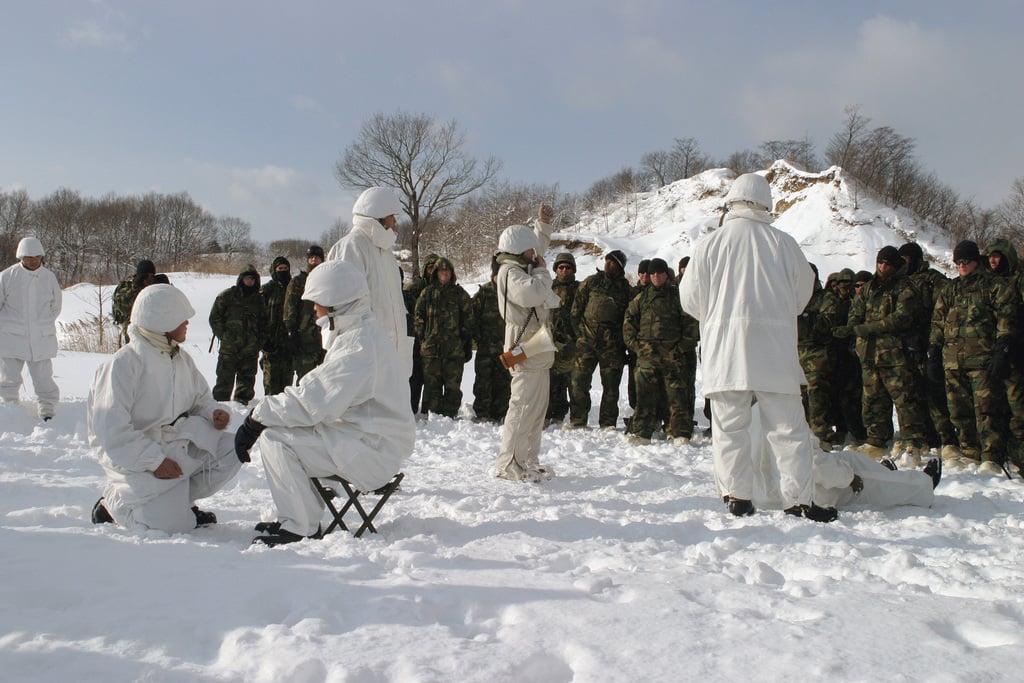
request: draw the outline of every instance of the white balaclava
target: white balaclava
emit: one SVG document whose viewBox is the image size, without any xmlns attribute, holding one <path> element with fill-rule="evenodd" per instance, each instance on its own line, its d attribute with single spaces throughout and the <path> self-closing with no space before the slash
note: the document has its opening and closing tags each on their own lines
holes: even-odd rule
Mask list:
<svg viewBox="0 0 1024 683">
<path fill-rule="evenodd" d="M 357 318 L 370 311 L 369 292 L 366 279 L 359 269 L 346 261 L 338 260 L 331 260 L 320 265 L 309 274 L 306 281 L 302 299 L 311 301 L 329 309 L 329 313 L 316 321 L 321 328 L 323 348 L 328 349 L 336 336 L 341 332 L 346 323 L 342 318 Z"/>
</svg>

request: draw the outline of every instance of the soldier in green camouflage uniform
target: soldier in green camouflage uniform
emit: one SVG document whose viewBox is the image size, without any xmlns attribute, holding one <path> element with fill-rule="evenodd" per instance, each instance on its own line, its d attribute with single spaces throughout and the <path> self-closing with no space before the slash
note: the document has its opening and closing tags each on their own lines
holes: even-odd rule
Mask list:
<svg viewBox="0 0 1024 683">
<path fill-rule="evenodd" d="M 461 384 L 464 366 L 472 357 L 472 311 L 469 296 L 458 283 L 453 266 L 448 259 L 441 257 L 435 261 L 430 280 L 417 300 L 414 316 L 414 327 L 417 338 L 421 339 L 420 349 L 423 366 L 423 413 L 431 412 L 452 418 L 457 416 L 462 400 Z"/>
<path fill-rule="evenodd" d="M 892 416 L 889 401 L 895 406 L 899 421 L 902 443 L 908 458 L 919 462 L 925 442 L 924 430 L 926 409 L 921 396 L 921 382 L 912 347 L 917 341 L 915 324 L 923 313 L 921 298 L 916 286 L 905 276 L 905 264 L 896 247 L 888 246 L 878 251 L 876 276 L 865 285 L 852 304 L 847 325 L 834 328 L 834 335 L 841 338 L 856 336 L 856 351 L 861 363 L 863 388 L 863 418 L 867 432 L 867 442 L 859 450 L 876 459 L 886 456 L 885 443 L 892 429 Z"/>
<path fill-rule="evenodd" d="M 276 256 L 270 269 L 271 277 L 259 290 L 267 310 L 268 322 L 267 340 L 264 345 L 260 365 L 262 371 L 265 395 L 271 395 L 279 393 L 292 384 L 293 378 L 292 359 L 288 344 L 288 331 L 284 316 L 284 306 L 287 288 L 291 278 L 289 261 L 283 256 Z"/>
<path fill-rule="evenodd" d="M 235 400 L 244 405 L 254 398 L 259 353 L 264 344 L 268 330 L 266 309 L 259 293 L 259 274 L 253 265 L 247 265 L 239 274 L 236 285 L 220 293 L 215 300 L 209 316 L 209 323 L 214 335 L 221 341 L 216 370 L 216 382 L 212 390 L 213 400 L 224 401 Z"/>
<path fill-rule="evenodd" d="M 546 424 L 562 423 L 569 411 L 571 378 L 576 356 L 575 341 L 571 318 L 572 307 L 579 284 L 575 278 L 576 264 L 574 256 L 568 252 L 562 252 L 556 256 L 553 266 L 553 270 L 556 276 L 552 283 L 552 290 L 560 297 L 560 307 L 551 312 L 550 320 L 554 342 L 558 348 L 553 365 L 550 370 L 550 388 L 548 409 L 546 417 Z"/>
<path fill-rule="evenodd" d="M 1024 274 L 1020 269 L 1018 255 L 1015 247 L 1007 239 L 997 239 L 988 247 L 987 254 L 990 268 L 994 275 L 1010 288 L 1015 310 L 1014 321 L 1010 344 L 1011 354 L 1011 368 L 1009 376 L 1004 383 L 1007 396 L 1010 432 L 1013 438 L 1010 448 L 1011 460 L 1020 465 L 1024 459 Z"/>
<path fill-rule="evenodd" d="M 147 259 L 143 259 L 137 265 L 135 275 L 131 278 L 125 279 L 116 287 L 112 296 L 112 317 L 115 324 L 121 326 L 121 333 L 118 345 L 126 344 L 130 341 L 127 330 L 129 325 L 131 311 L 135 300 L 143 288 L 153 283 L 156 272 L 154 263 Z"/>
<path fill-rule="evenodd" d="M 933 448 L 941 448 L 940 455 L 945 460 L 960 457 L 959 440 L 949 414 L 944 382 L 933 382 L 926 375 L 926 351 L 932 323 L 932 315 L 936 300 L 949 281 L 947 277 L 929 265 L 919 244 L 915 243 L 906 243 L 898 249 L 907 266 L 908 276 L 921 293 L 924 314 L 917 325 L 919 332 L 916 344 L 918 363 L 927 409 L 925 428 L 928 445 Z"/>
<path fill-rule="evenodd" d="M 815 274 L 813 294 L 798 319 L 798 355 L 807 383 L 803 391 L 805 412 L 812 434 L 817 437 L 821 448 L 828 452 L 838 439 L 833 427 L 831 405 L 835 362 L 831 350 L 833 338 L 832 331 L 835 326 L 840 307 L 839 300 L 830 286 L 822 287 L 818 279 L 818 272 L 815 264 L 810 264 Z"/>
<path fill-rule="evenodd" d="M 591 275 L 580 284 L 574 300 L 571 315 L 573 330 L 576 337 L 576 358 L 573 372 L 570 411 L 570 424 L 575 427 L 586 427 L 591 406 L 590 392 L 594 370 L 599 366 L 602 388 L 599 416 L 599 427 L 617 427 L 619 394 L 626 353 L 626 348 L 622 336 L 622 324 L 631 293 L 630 285 L 624 276 L 626 257 L 620 250 L 614 250 L 605 257 L 604 270 Z"/>
<path fill-rule="evenodd" d="M 421 339 L 415 334 L 414 323 L 415 306 L 420 295 L 429 282 L 437 259 L 439 255 L 431 253 L 424 258 L 421 275 L 415 277 L 403 287 L 403 298 L 407 310 L 408 334 L 414 337 L 412 372 L 409 379 L 411 396 L 411 404 L 413 415 L 420 414 L 424 409 L 421 399 L 424 381 L 420 347 Z"/>
<path fill-rule="evenodd" d="M 500 363 L 499 356 L 503 351 L 505 324 L 500 314 L 495 280 L 500 266 L 492 256 L 491 280 L 480 287 L 471 300 L 473 337 L 476 345 L 473 409 L 478 421 L 501 422 L 504 418 L 509 406 L 511 377 L 510 372 Z"/>
<path fill-rule="evenodd" d="M 667 438 L 679 440 L 680 445 L 688 443 L 692 436 L 695 389 L 693 382 L 687 382 L 687 352 L 695 348 L 698 333 L 696 320 L 682 311 L 677 286 L 672 283 L 667 262 L 656 257 L 649 262 L 650 283 L 628 305 L 623 324 L 624 341 L 637 357 L 637 409 L 630 423 L 630 432 L 642 441 L 648 441 L 663 419 L 663 408 L 668 407 Z"/>
<path fill-rule="evenodd" d="M 935 380 L 944 376 L 951 417 L 959 432 L 961 450 L 968 456 L 977 453 L 980 445 L 982 463 L 978 472 L 998 473 L 1007 455 L 1008 420 L 1003 382 L 1010 372 L 1010 344 L 1015 306 L 1011 287 L 983 268 L 977 244 L 964 240 L 953 250 L 959 276 L 948 284 L 936 301 L 928 350 L 928 372 Z"/>
<path fill-rule="evenodd" d="M 862 394 L 861 373 L 860 364 L 855 352 L 853 339 L 842 339 L 834 338 L 828 352 L 833 360 L 832 400 L 832 422 L 835 426 L 837 444 L 845 443 L 848 435 L 858 445 L 865 441 L 866 433 L 861 416 Z M 834 288 L 837 306 L 833 328 L 847 324 L 854 291 L 854 272 L 846 267 L 838 273 L 834 281 Z"/>
<path fill-rule="evenodd" d="M 629 407 L 635 411 L 637 406 L 637 390 L 635 373 L 637 364 L 637 357 L 627 345 L 627 363 L 626 367 L 627 383 L 627 399 Z M 642 259 L 637 265 L 637 284 L 630 288 L 630 302 L 650 284 L 650 275 L 649 271 L 650 259 Z M 628 430 L 630 418 L 624 419 Z"/>
<path fill-rule="evenodd" d="M 284 308 L 284 319 L 288 335 L 288 347 L 292 357 L 292 367 L 298 380 L 321 363 L 325 354 L 322 345 L 321 329 L 316 325 L 316 317 L 313 307 L 313 302 L 302 299 L 308 274 L 325 260 L 323 249 L 317 245 L 312 245 L 307 250 L 306 256 L 307 270 L 291 278 L 286 289 Z"/>
</svg>

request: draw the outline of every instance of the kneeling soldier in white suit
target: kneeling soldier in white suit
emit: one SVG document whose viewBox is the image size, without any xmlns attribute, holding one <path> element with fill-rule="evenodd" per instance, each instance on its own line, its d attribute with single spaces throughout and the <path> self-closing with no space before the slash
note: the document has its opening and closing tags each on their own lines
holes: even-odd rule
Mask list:
<svg viewBox="0 0 1024 683">
<path fill-rule="evenodd" d="M 346 261 L 332 260 L 317 267 L 307 278 L 303 299 L 313 301 L 326 352 L 323 363 L 303 377 L 298 386 L 260 400 L 236 434 L 235 448 L 240 460 L 248 461 L 250 448 L 259 440 L 267 480 L 278 512 L 278 523 L 259 525 L 269 533 L 256 537 L 253 542 L 272 546 L 318 536 L 324 505 L 309 478 L 341 475 L 358 490 L 367 491 L 381 487 L 393 477 L 412 452 L 415 438 L 415 421 L 409 406 L 407 367 L 371 311 L 367 281 L 360 271 Z"/>
<path fill-rule="evenodd" d="M 233 478 L 241 466 L 233 456 L 233 434 L 225 431 L 231 416 L 212 396 L 208 384 L 190 357 L 179 345 L 186 339 L 188 320 L 196 313 L 183 293 L 171 285 L 156 284 L 146 287 L 136 298 L 131 314 L 129 332 L 131 341 L 98 369 L 88 398 L 87 417 L 90 440 L 109 479 L 104 495 L 93 508 L 92 522 L 115 522 L 132 529 L 154 529 L 174 533 L 217 522 L 214 514 L 200 510 L 193 502 L 214 494 Z"/>
</svg>

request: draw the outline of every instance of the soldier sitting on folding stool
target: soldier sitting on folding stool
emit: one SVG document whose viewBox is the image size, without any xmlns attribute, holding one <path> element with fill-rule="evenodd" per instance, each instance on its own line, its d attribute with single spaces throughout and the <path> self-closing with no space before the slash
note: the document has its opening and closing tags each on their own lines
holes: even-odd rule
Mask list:
<svg viewBox="0 0 1024 683">
<path fill-rule="evenodd" d="M 348 261 L 332 260 L 317 267 L 306 280 L 303 298 L 313 302 L 327 352 L 323 362 L 304 376 L 297 387 L 287 387 L 282 393 L 262 398 L 236 433 L 235 448 L 240 461 L 248 461 L 250 448 L 259 440 L 267 481 L 278 512 L 278 522 L 257 527 L 270 533 L 256 537 L 253 542 L 273 546 L 318 536 L 325 503 L 309 479 L 340 475 L 358 491 L 373 491 L 390 481 L 413 451 L 416 424 L 409 408 L 407 365 L 400 361 L 395 345 L 380 342 L 387 337 L 370 308 L 369 291 L 364 275 Z"/>
</svg>

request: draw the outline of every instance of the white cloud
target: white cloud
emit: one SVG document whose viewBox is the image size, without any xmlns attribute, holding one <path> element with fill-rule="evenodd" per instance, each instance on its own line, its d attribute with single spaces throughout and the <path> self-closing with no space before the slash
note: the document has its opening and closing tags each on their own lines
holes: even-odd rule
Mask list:
<svg viewBox="0 0 1024 683">
<path fill-rule="evenodd" d="M 113 49 L 126 51 L 132 48 L 132 43 L 127 15 L 114 9 L 102 0 L 95 0 L 92 4 L 99 16 L 78 20 L 71 23 L 64 33 L 63 38 L 66 43 L 74 47 L 78 47 L 94 49 Z"/>
</svg>

